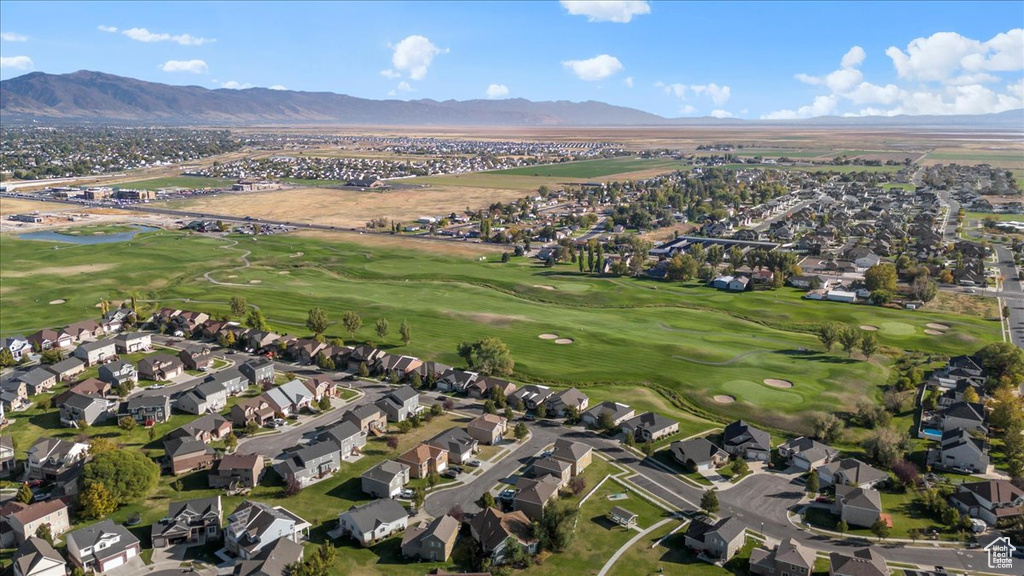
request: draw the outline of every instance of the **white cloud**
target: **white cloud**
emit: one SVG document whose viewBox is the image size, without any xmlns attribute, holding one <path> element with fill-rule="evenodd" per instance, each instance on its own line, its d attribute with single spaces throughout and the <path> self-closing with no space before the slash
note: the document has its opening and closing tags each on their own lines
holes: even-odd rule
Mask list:
<svg viewBox="0 0 1024 576">
<path fill-rule="evenodd" d="M 421 80 L 425 77 L 433 60 L 436 55 L 447 53 L 449 49 L 442 49 L 433 44 L 427 37 L 412 34 L 393 46 L 392 64 L 397 71 L 408 73 L 410 79 Z M 387 77 L 392 78 L 397 77 L 381 72 Z"/>
<path fill-rule="evenodd" d="M 277 84 L 269 87 L 270 90 L 280 91 L 287 90 L 289 90 L 283 85 Z"/>
<path fill-rule="evenodd" d="M 117 33 L 119 29 L 116 27 L 111 26 L 99 25 L 98 30 L 109 33 Z"/>
<path fill-rule="evenodd" d="M 570 70 L 579 78 L 586 81 L 595 81 L 607 78 L 625 69 L 618 59 L 605 53 L 586 60 L 575 60 L 563 61 L 562 65 Z"/>
<path fill-rule="evenodd" d="M 23 70 L 30 70 L 34 68 L 34 64 L 30 57 L 26 56 L 15 56 L 13 57 L 0 57 L 0 69 Z"/>
<path fill-rule="evenodd" d="M 818 77 L 809 75 L 804 73 L 799 73 L 795 75 L 795 78 L 801 82 L 812 85 L 819 85 L 822 83 L 822 79 Z"/>
<path fill-rule="evenodd" d="M 1018 98 L 1024 100 L 1024 77 L 1015 83 L 1007 85 L 1007 91 Z"/>
<path fill-rule="evenodd" d="M 410 92 L 414 90 L 409 83 L 405 81 L 402 81 L 397 85 L 396 90 L 404 92 Z"/>
<path fill-rule="evenodd" d="M 859 66 L 865 60 L 866 54 L 863 48 L 859 46 L 853 46 L 843 57 L 841 60 L 841 64 L 842 68 L 854 68 Z"/>
<path fill-rule="evenodd" d="M 906 79 L 926 81 L 944 81 L 962 71 L 972 72 L 989 71 L 1014 71 L 1024 69 L 1024 29 L 1017 28 L 999 34 L 985 42 L 965 37 L 955 32 L 938 32 L 927 38 L 916 38 L 908 44 L 905 51 L 893 46 L 886 50 L 886 54 L 891 58 L 899 76 Z"/>
<path fill-rule="evenodd" d="M 715 118 L 732 118 L 735 116 L 733 113 L 726 110 L 718 109 L 714 109 L 709 115 Z"/>
<path fill-rule="evenodd" d="M 28 37 L 22 34 L 11 32 L 0 32 L 0 40 L 8 42 L 24 42 L 28 40 Z"/>
<path fill-rule="evenodd" d="M 787 109 L 775 111 L 761 116 L 761 119 L 772 120 L 789 120 L 803 118 L 807 118 L 831 114 L 835 109 L 839 99 L 833 95 L 828 96 L 818 96 L 811 105 L 801 107 L 796 110 L 791 110 Z"/>
<path fill-rule="evenodd" d="M 192 60 L 170 60 L 161 65 L 161 69 L 165 72 L 186 72 L 198 74 L 209 72 L 209 66 L 202 60 L 194 59 Z"/>
<path fill-rule="evenodd" d="M 236 81 L 232 80 L 231 81 L 227 81 L 221 84 L 221 88 L 232 89 L 244 89 L 251 88 L 254 86 L 249 83 L 240 83 Z"/>
<path fill-rule="evenodd" d="M 623 82 L 624 85 L 629 88 L 632 88 L 634 85 L 633 77 L 629 76 L 624 79 Z"/>
<path fill-rule="evenodd" d="M 980 72 L 979 73 L 965 74 L 959 76 L 948 81 L 947 84 L 958 86 L 976 84 L 994 83 L 999 81 L 999 78 L 991 74 Z"/>
<path fill-rule="evenodd" d="M 694 106 L 687 104 L 680 109 L 680 114 L 686 115 L 695 113 L 698 110 Z"/>
<path fill-rule="evenodd" d="M 659 81 L 654 85 L 660 88 L 667 94 L 673 95 L 678 98 L 682 99 L 686 99 L 687 86 L 679 83 L 675 83 L 667 85 Z"/>
<path fill-rule="evenodd" d="M 506 97 L 509 93 L 509 89 L 506 85 L 502 84 L 492 84 L 487 87 L 486 92 L 486 96 L 489 98 L 501 98 Z"/>
<path fill-rule="evenodd" d="M 727 102 L 731 96 L 731 88 L 728 86 L 720 86 L 714 83 L 704 85 L 692 85 L 688 88 L 698 95 L 706 94 L 711 98 L 715 105 L 721 106 Z"/>
<path fill-rule="evenodd" d="M 380 70 L 380 74 L 386 78 L 393 79 L 401 78 L 401 74 L 390 69 Z"/>
<path fill-rule="evenodd" d="M 589 22 L 604 22 L 627 23 L 631 21 L 634 16 L 650 14 L 650 6 L 646 0 L 597 0 L 593 1 L 583 0 L 561 0 L 561 5 L 567 10 L 570 15 L 580 15 L 587 16 Z"/>
<path fill-rule="evenodd" d="M 171 41 L 186 46 L 198 46 L 217 41 L 214 39 L 210 39 L 192 36 L 188 34 L 184 34 L 174 35 L 166 33 L 157 33 L 151 32 L 145 28 L 128 28 L 121 33 L 133 40 L 150 43 Z"/>
</svg>

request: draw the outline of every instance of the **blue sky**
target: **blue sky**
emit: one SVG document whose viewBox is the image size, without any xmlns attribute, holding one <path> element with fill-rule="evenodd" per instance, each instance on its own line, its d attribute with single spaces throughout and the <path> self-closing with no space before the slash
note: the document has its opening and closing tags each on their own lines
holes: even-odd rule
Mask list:
<svg viewBox="0 0 1024 576">
<path fill-rule="evenodd" d="M 598 100 L 670 116 L 733 116 L 747 118 L 786 118 L 836 114 L 925 114 L 997 112 L 1024 106 L 1024 10 L 1019 2 L 777 2 L 561 2 L 554 0 L 523 2 L 356 2 L 88 3 L 18 2 L 5 0 L 0 6 L 0 77 L 6 79 L 32 71 L 64 73 L 87 69 L 171 84 L 190 84 L 213 88 L 274 87 L 294 90 L 338 92 L 368 98 L 436 99 L 523 98 L 534 100 Z"/>
</svg>

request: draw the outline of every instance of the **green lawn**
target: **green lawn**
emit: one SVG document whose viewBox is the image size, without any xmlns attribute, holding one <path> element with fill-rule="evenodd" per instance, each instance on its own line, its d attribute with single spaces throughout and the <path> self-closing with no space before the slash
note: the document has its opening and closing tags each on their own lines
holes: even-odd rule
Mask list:
<svg viewBox="0 0 1024 576">
<path fill-rule="evenodd" d="M 923 532 L 929 532 L 933 529 L 939 531 L 941 539 L 957 539 L 955 533 L 947 533 L 944 525 L 929 518 L 921 507 L 916 501 L 916 493 L 912 490 L 903 493 L 886 490 L 881 490 L 882 511 L 892 516 L 893 525 L 890 538 L 909 539 L 909 529 L 916 528 Z M 838 517 L 820 509 L 808 509 L 806 518 L 814 525 L 829 530 L 835 530 Z M 860 536 L 874 540 L 876 538 L 868 528 L 850 527 L 847 534 Z"/>
<path fill-rule="evenodd" d="M 84 226 L 62 229 L 55 231 L 59 234 L 74 236 L 89 236 L 114 234 L 133 231 L 138 229 L 137 227 L 128 225 L 92 225 L 88 226 Z"/>
<path fill-rule="evenodd" d="M 155 190 L 163 188 L 181 188 L 192 189 L 229 187 L 236 180 L 224 178 L 211 178 L 191 176 L 178 176 L 143 180 L 127 182 L 118 184 L 116 187 L 130 189 Z"/>
<path fill-rule="evenodd" d="M 685 548 L 684 528 L 678 530 L 671 536 L 667 535 L 679 526 L 679 522 L 670 522 L 645 536 L 622 555 L 610 571 L 607 576 L 723 576 L 733 574 L 748 574 L 749 557 L 754 542 L 748 544 L 723 568 L 699 560 Z M 653 545 L 664 538 L 657 546 Z"/>
<path fill-rule="evenodd" d="M 492 175 L 557 177 L 574 178 L 595 178 L 622 173 L 653 169 L 664 169 L 669 172 L 679 167 L 684 166 L 683 162 L 670 159 L 643 159 L 635 157 L 619 157 L 606 159 L 585 160 L 555 164 L 532 166 L 485 172 Z"/>
</svg>

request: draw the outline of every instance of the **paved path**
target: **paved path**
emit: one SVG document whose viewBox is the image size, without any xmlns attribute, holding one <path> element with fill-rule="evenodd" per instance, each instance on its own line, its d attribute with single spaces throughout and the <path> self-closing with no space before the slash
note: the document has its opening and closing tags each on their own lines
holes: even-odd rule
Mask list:
<svg viewBox="0 0 1024 576">
<path fill-rule="evenodd" d="M 628 550 L 638 541 L 654 530 L 669 522 L 678 521 L 678 518 L 666 518 L 643 530 L 632 538 L 615 552 L 604 565 L 597 576 L 605 576 L 619 558 L 623 554 Z"/>
</svg>

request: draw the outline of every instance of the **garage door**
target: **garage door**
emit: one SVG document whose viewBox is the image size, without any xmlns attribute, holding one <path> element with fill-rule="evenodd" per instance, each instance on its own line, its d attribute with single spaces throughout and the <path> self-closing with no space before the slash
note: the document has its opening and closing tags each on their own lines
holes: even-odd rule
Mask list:
<svg viewBox="0 0 1024 576">
<path fill-rule="evenodd" d="M 137 552 L 135 548 L 131 548 L 127 550 L 126 549 L 125 556 L 126 559 L 130 559 L 136 556 L 136 552 Z"/>
<path fill-rule="evenodd" d="M 123 555 L 115 558 L 112 558 L 105 563 L 104 567 L 104 571 L 121 566 L 125 563 L 125 559 Z"/>
</svg>

